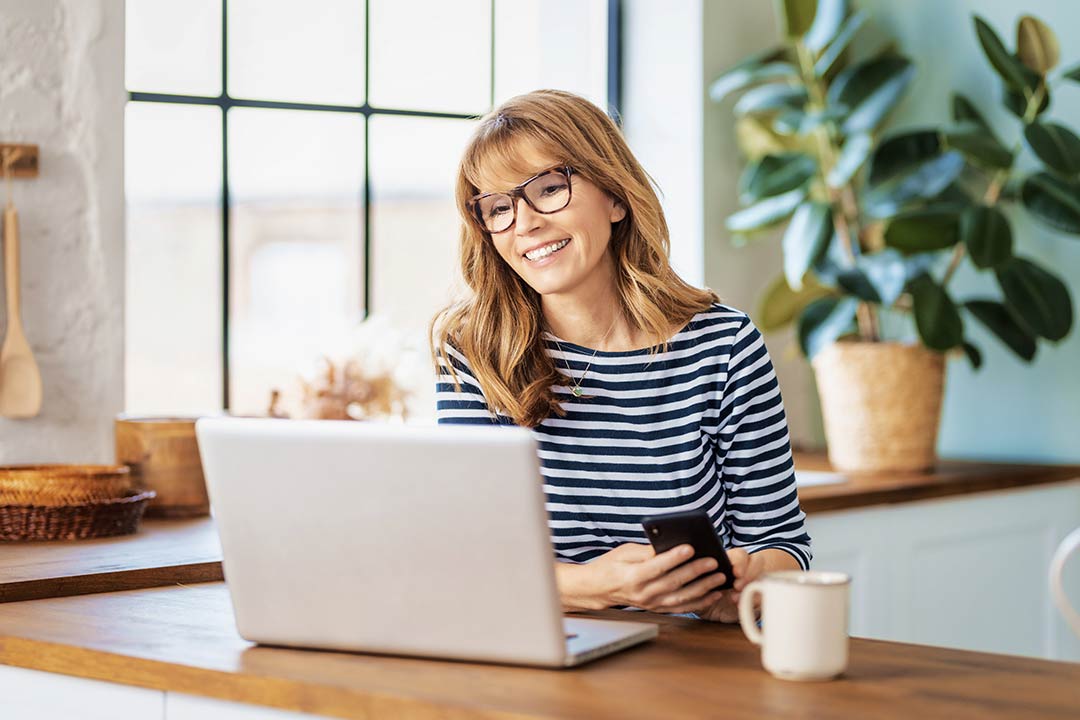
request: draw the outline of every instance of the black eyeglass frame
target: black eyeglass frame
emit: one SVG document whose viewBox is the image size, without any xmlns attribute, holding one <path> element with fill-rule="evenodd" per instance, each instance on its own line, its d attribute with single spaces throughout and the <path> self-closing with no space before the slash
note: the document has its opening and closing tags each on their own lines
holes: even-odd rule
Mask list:
<svg viewBox="0 0 1080 720">
<path fill-rule="evenodd" d="M 516 224 L 517 204 L 517 197 L 524 199 L 531 209 L 540 214 L 553 214 L 566 208 L 572 200 L 573 186 L 571 178 L 574 174 L 579 174 L 572 166 L 565 164 L 559 164 L 542 170 L 508 191 L 491 192 L 476 195 L 469 199 L 466 204 L 472 218 L 483 232 L 491 234 L 494 232 L 487 228 L 480 213 L 479 204 L 482 199 L 495 195 L 504 195 L 510 197 L 513 216 L 511 223 L 498 233 L 509 231 Z M 556 210 L 546 211 L 539 210 L 524 191 L 526 185 L 552 172 L 558 172 L 566 177 L 568 193 L 566 204 Z"/>
</svg>

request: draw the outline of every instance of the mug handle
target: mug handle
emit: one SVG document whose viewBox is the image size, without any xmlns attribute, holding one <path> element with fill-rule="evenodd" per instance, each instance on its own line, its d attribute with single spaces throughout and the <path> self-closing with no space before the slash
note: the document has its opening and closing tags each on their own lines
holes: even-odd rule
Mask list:
<svg viewBox="0 0 1080 720">
<path fill-rule="evenodd" d="M 763 635 L 757 625 L 757 619 L 754 612 L 754 598 L 763 594 L 763 588 L 759 582 L 752 582 L 743 590 L 738 607 L 740 624 L 745 635 L 753 644 L 761 646 L 763 639 Z"/>
<path fill-rule="evenodd" d="M 1080 615 L 1071 605 L 1063 588 L 1062 579 L 1065 564 L 1070 555 L 1080 547 L 1080 528 L 1076 528 L 1066 537 L 1056 551 L 1051 562 L 1050 575 L 1050 591 L 1054 600 L 1067 623 L 1078 636 L 1080 636 Z"/>
</svg>

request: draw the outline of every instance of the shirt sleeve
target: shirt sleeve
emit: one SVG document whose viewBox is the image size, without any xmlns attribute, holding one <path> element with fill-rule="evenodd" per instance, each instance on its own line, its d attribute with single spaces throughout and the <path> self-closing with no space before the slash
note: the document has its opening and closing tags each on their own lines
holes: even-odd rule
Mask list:
<svg viewBox="0 0 1080 720">
<path fill-rule="evenodd" d="M 751 553 L 770 548 L 782 549 L 792 555 L 803 569 L 808 569 L 811 561 L 810 538 L 804 527 L 805 516 L 799 504 L 787 422 L 779 386 L 769 354 L 759 331 L 748 316 L 734 339 L 728 362 L 725 388 L 721 404 L 717 454 L 720 474 L 727 496 L 727 514 L 733 546 L 741 547 Z"/>
<path fill-rule="evenodd" d="M 462 354 L 448 342 L 446 346 L 450 362 L 456 372 L 458 385 L 446 364 L 446 357 L 439 357 L 439 370 L 436 380 L 436 416 L 438 424 L 474 424 L 491 425 L 499 422 L 495 414 L 491 412 L 478 383 Z"/>
</svg>

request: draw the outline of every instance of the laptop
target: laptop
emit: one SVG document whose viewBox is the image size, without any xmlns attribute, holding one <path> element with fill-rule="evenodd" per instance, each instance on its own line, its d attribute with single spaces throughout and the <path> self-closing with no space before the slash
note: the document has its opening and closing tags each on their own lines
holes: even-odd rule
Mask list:
<svg viewBox="0 0 1080 720">
<path fill-rule="evenodd" d="M 221 541 L 225 574 L 240 635 L 249 641 L 274 645 L 552 667 L 574 666 L 657 637 L 657 624 L 563 616 L 557 588 L 536 444 L 529 430 L 513 427 L 415 425 L 370 422 L 213 417 L 197 420 L 196 432 L 213 513 Z"/>
</svg>

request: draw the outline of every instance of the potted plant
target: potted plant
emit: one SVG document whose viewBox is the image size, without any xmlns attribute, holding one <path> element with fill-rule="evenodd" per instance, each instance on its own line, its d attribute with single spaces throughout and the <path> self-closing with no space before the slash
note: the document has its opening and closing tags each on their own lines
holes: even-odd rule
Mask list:
<svg viewBox="0 0 1080 720">
<path fill-rule="evenodd" d="M 1031 16 L 1018 22 L 1016 53 L 1010 52 L 990 25 L 976 15 L 974 29 L 991 67 L 1001 77 L 1004 103 L 1022 124 L 1023 141 L 1008 147 L 967 96 L 952 96 L 952 125 L 881 132 L 890 111 L 900 102 L 915 73 L 914 63 L 889 46 L 859 61 L 849 58 L 851 41 L 868 22 L 865 11 L 852 12 L 845 0 L 788 0 L 779 3 L 785 44 L 746 59 L 711 83 L 710 96 L 715 101 L 744 90 L 735 107 L 738 140 L 749 161 L 739 181 L 741 209 L 726 220 L 738 243 L 782 226 L 783 273 L 766 288 L 756 315 L 765 332 L 796 322 L 800 349 L 812 362 L 820 393 L 830 461 L 839 470 L 924 470 L 934 466 L 946 353 L 964 353 L 978 369 L 982 354 L 964 333 L 971 321 L 983 324 L 1014 353 L 1030 363 L 1039 343 L 1062 341 L 1072 328 L 1072 306 L 1068 288 L 1056 274 L 1015 252 L 1008 210 L 1014 207 L 1057 231 L 1080 236 L 1080 140 L 1068 127 L 1041 119 L 1058 80 L 1080 82 L 1080 66 L 1051 77 L 1058 60 L 1058 44 L 1050 28 Z M 956 298 L 948 285 L 964 261 L 995 278 L 1001 296 Z M 1022 172 L 1015 161 L 1027 147 L 1041 167 Z"/>
</svg>

